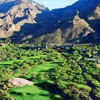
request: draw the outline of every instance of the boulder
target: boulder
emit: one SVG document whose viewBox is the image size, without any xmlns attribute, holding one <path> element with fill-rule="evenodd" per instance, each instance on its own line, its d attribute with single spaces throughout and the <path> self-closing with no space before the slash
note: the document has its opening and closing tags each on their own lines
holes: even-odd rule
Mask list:
<svg viewBox="0 0 100 100">
<path fill-rule="evenodd" d="M 10 83 L 15 86 L 20 86 L 33 85 L 33 82 L 27 80 L 22 78 L 12 78 L 8 80 L 8 83 Z"/>
</svg>

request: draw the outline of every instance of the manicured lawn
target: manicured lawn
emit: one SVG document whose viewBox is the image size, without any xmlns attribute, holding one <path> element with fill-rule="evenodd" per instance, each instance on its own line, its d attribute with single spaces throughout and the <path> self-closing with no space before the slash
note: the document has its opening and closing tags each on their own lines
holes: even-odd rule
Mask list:
<svg viewBox="0 0 100 100">
<path fill-rule="evenodd" d="M 51 69 L 56 68 L 60 65 L 59 64 L 51 62 L 48 62 L 40 65 L 38 65 L 34 68 L 27 71 L 28 72 L 32 73 L 36 73 L 44 71 L 47 71 Z"/>
<path fill-rule="evenodd" d="M 0 65 L 9 65 L 10 63 L 10 65 L 14 62 L 20 62 L 18 61 L 22 62 L 26 60 L 36 60 L 43 56 L 48 56 L 46 55 L 41 55 L 39 56 L 26 57 L 21 58 L 23 59 L 9 61 L 0 61 Z"/>
<path fill-rule="evenodd" d="M 49 95 L 49 92 L 46 91 L 41 89 L 42 88 L 40 88 L 36 86 L 26 86 L 24 87 L 16 88 L 9 90 L 9 92 L 13 97 L 14 95 L 15 100 L 42 100 L 40 99 L 47 100 L 45 99 L 50 100 L 51 100 L 48 96 L 46 97 L 41 95 Z"/>
<path fill-rule="evenodd" d="M 39 65 L 38 65 L 34 68 L 32 68 L 26 71 L 19 70 L 14 73 L 13 76 L 10 77 L 16 77 L 23 73 L 23 72 L 27 72 L 28 73 L 27 78 L 30 78 L 31 76 L 31 74 L 39 74 L 43 72 L 46 72 L 50 70 L 61 66 L 59 64 L 63 61 L 60 60 L 58 60 L 54 62 L 47 62 L 43 64 Z"/>
<path fill-rule="evenodd" d="M 0 65 L 8 65 L 13 63 L 13 61 L 5 61 L 3 62 L 4 61 L 0 62 Z"/>
<path fill-rule="evenodd" d="M 45 80 L 40 81 L 42 80 L 34 80 L 35 85 L 31 86 L 27 86 L 15 88 L 10 89 L 8 92 L 9 93 L 16 99 L 14 100 L 63 100 L 62 97 L 58 96 L 60 95 L 55 94 L 52 86 L 52 80 L 48 79 L 43 79 Z M 61 59 L 58 59 L 54 61 L 43 62 L 45 63 L 36 66 L 36 67 L 25 70 L 20 70 L 20 69 L 15 71 L 15 73 L 11 76 L 8 78 L 19 77 L 19 75 L 23 74 L 24 73 L 29 73 L 26 76 L 28 77 L 26 78 L 31 77 L 31 74 L 38 74 L 38 75 L 43 72 L 46 72 L 50 70 L 55 68 L 60 67 L 60 63 L 64 60 L 63 59 L 59 60 Z M 0 65 L 3 66 L 11 64 L 16 61 L 19 62 L 19 61 L 24 62 L 22 61 L 28 60 L 32 61 L 37 60 L 41 57 L 44 56 L 49 56 L 47 55 L 42 55 L 38 56 L 34 56 L 20 59 L 21 60 L 16 60 L 10 61 L 0 62 Z"/>
<path fill-rule="evenodd" d="M 26 71 L 22 70 L 24 71 L 20 70 L 16 71 L 11 77 L 11 78 L 16 77 L 20 75 L 24 72 L 25 73 L 29 73 L 25 76 L 28 78 L 32 77 L 31 76 L 31 74 L 39 74 L 43 72 L 46 72 L 50 70 L 61 66 L 58 64 L 62 62 L 58 60 L 59 61 L 53 62 L 47 62 L 43 64 L 39 65 L 38 65 L 34 68 L 32 68 Z"/>
<path fill-rule="evenodd" d="M 10 93 L 15 99 L 16 100 L 63 100 L 58 94 L 56 98 L 55 95 L 57 94 L 53 93 L 53 90 L 47 90 L 51 88 L 50 87 L 49 88 L 47 84 L 47 88 L 46 86 L 44 90 L 42 87 L 41 87 L 33 85 L 34 86 L 27 86 L 16 88 L 11 89 L 7 92 Z M 43 83 L 44 85 L 46 84 L 44 83 Z"/>
<path fill-rule="evenodd" d="M 21 93 L 26 94 L 30 93 L 28 94 L 36 94 L 43 93 L 43 92 L 48 94 L 49 93 L 45 91 L 36 86 L 32 85 L 33 86 L 26 86 L 22 87 L 14 88 L 8 91 L 11 92 L 12 92 L 12 91 L 16 93 Z"/>
</svg>

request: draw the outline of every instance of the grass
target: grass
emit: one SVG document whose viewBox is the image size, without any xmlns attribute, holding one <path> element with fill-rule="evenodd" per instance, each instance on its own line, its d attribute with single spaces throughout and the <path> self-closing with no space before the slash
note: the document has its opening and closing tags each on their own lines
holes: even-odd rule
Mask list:
<svg viewBox="0 0 100 100">
<path fill-rule="evenodd" d="M 0 65 L 9 65 L 10 63 L 10 65 L 14 62 L 12 61 L 2 61 L 4 62 L 0 62 Z"/>
<path fill-rule="evenodd" d="M 29 70 L 26 72 L 35 73 L 36 74 L 40 72 L 44 72 L 49 70 L 52 69 L 56 68 L 60 65 L 59 64 L 51 62 L 47 62 L 47 63 L 36 66 L 36 67 Z"/>
<path fill-rule="evenodd" d="M 27 72 L 28 74 L 27 77 L 30 77 L 31 76 L 31 74 L 39 74 L 40 72 L 46 72 L 50 70 L 61 66 L 59 65 L 63 61 L 63 59 L 61 60 L 59 59 L 58 60 L 52 61 L 51 62 L 46 62 L 46 63 L 40 65 L 37 65 L 35 68 L 31 68 L 31 69 L 27 70 Z M 19 70 L 14 73 L 13 76 L 10 77 L 16 77 L 18 76 L 21 74 L 25 71 Z M 36 57 L 36 59 L 35 59 L 35 57 L 29 57 L 30 60 L 33 60 L 33 59 L 36 60 L 37 59 L 38 61 L 39 57 L 41 57 L 40 55 L 39 57 Z M 43 56 L 43 55 L 42 55 Z M 26 72 L 26 71 L 25 72 Z"/>
<path fill-rule="evenodd" d="M 34 80 L 35 85 L 31 86 L 26 86 L 17 88 L 13 88 L 8 91 L 11 95 L 11 96 L 15 98 L 15 100 L 63 100 L 61 96 L 60 98 L 60 95 L 55 94 L 53 89 L 51 85 L 52 85 L 52 81 L 50 79 L 47 79 L 43 80 Z M 27 77 L 31 77 L 31 74 L 39 74 L 43 72 L 47 72 L 47 71 L 58 67 L 60 66 L 59 64 L 63 61 L 61 60 L 54 60 L 56 61 L 52 61 L 44 63 L 40 65 L 38 65 L 34 68 L 32 68 L 28 70 L 27 71 L 28 74 Z M 23 73 L 25 71 L 19 70 L 15 72 L 11 77 L 16 77 Z M 37 56 L 39 57 L 31 57 L 27 58 L 27 59 L 32 60 L 36 60 L 37 58 L 37 60 L 42 56 Z M 12 64 L 11 61 L 9 63 L 7 62 L 4 63 L 6 64 Z M 23 59 L 23 61 L 26 60 L 26 59 Z M 19 59 L 18 61 L 20 61 Z"/>
<path fill-rule="evenodd" d="M 10 92 L 12 91 L 16 93 L 31 94 L 38 94 L 43 92 L 47 93 L 49 93 L 45 91 L 40 89 L 39 87 L 33 85 L 31 86 L 27 86 L 15 88 L 11 89 Z M 30 91 L 29 92 L 29 90 L 30 90 Z"/>
<path fill-rule="evenodd" d="M 41 89 L 42 88 L 40 88 L 36 86 L 26 86 L 24 87 L 14 88 L 8 91 L 13 97 L 14 95 L 15 100 L 39 100 L 44 99 L 42 100 L 46 99 L 44 100 L 48 99 L 46 100 L 52 100 L 48 97 L 43 98 L 45 97 L 41 95 L 49 95 L 49 92 L 46 91 Z"/>
<path fill-rule="evenodd" d="M 36 74 L 34 75 L 39 74 L 43 72 L 46 72 L 50 70 L 61 66 L 59 64 L 63 61 L 57 60 L 54 62 L 47 62 L 43 64 L 39 65 L 38 65 L 34 68 L 32 68 L 28 70 L 26 71 L 28 72 L 20 70 L 19 70 L 14 73 L 11 77 L 11 78 L 16 77 L 20 75 L 21 75 L 23 72 L 28 74 L 26 76 L 27 78 L 31 78 L 31 74 Z"/>
<path fill-rule="evenodd" d="M 22 62 L 26 60 L 31 60 L 29 61 L 34 60 L 36 60 L 43 56 L 48 56 L 46 55 L 39 55 L 41 56 L 37 56 L 25 57 L 21 58 L 23 59 L 9 61 L 2 61 L 1 60 L 0 65 L 10 65 L 14 63 L 12 62 L 17 62 L 21 61 Z"/>
<path fill-rule="evenodd" d="M 27 86 L 15 88 L 10 89 L 8 92 L 9 93 L 16 99 L 14 100 L 64 100 L 58 95 L 57 97 L 56 95 L 53 91 L 53 90 L 49 88 L 52 88 L 49 83 L 45 82 L 47 83 L 39 83 L 41 84 L 34 86 L 36 85 L 31 86 Z M 41 85 L 44 85 L 44 87 L 41 87 Z"/>
</svg>

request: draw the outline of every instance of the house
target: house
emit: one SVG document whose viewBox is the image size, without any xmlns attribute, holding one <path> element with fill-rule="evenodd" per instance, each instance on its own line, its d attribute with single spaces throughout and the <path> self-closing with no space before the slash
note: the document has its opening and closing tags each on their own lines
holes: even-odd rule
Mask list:
<svg viewBox="0 0 100 100">
<path fill-rule="evenodd" d="M 4 46 L 5 44 L 4 43 L 0 43 L 0 46 Z"/>
<path fill-rule="evenodd" d="M 100 60 L 97 60 L 97 63 L 100 64 Z"/>
<path fill-rule="evenodd" d="M 100 65 L 100 60 L 99 60 L 95 58 L 88 58 L 89 61 L 96 61 L 98 65 L 99 63 Z"/>
<path fill-rule="evenodd" d="M 31 46 L 28 46 L 23 48 L 23 49 L 27 49 L 28 51 L 28 49 L 37 50 L 45 50 L 49 47 L 46 45 L 42 46 L 33 46 L 35 47 Z"/>
<path fill-rule="evenodd" d="M 55 49 L 59 50 L 64 49 L 68 48 L 66 47 L 72 48 L 73 46 L 73 44 L 64 44 L 60 46 L 55 46 Z"/>
</svg>

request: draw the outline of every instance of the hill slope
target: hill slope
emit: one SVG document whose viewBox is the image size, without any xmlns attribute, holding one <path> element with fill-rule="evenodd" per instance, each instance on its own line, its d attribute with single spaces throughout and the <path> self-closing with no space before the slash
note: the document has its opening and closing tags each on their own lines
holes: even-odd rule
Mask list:
<svg viewBox="0 0 100 100">
<path fill-rule="evenodd" d="M 51 13 L 48 8 L 47 8 L 40 4 L 31 0 L 0 0 L 0 18 L 2 22 L 4 22 L 1 26 L 0 24 L 0 29 L 1 29 L 3 34 L 5 34 L 5 37 L 11 37 L 11 39 L 16 41 L 19 40 L 23 40 L 21 41 L 25 40 L 26 42 L 26 40 L 31 38 L 35 36 L 35 37 L 39 35 L 37 34 L 41 34 L 46 33 L 47 29 L 48 29 L 47 24 L 50 26 L 55 23 L 57 19 L 55 15 L 51 14 Z M 39 30 L 41 31 L 38 31 Z"/>
<path fill-rule="evenodd" d="M 0 0 L 0 38 L 6 37 L 10 37 L 13 41 L 18 42 L 25 42 L 27 43 L 32 42 L 30 43 L 37 42 L 37 43 L 44 42 L 57 42 L 62 44 L 63 43 L 69 42 L 72 43 L 84 43 L 91 42 L 96 43 L 100 42 L 100 33 L 99 35 L 100 29 L 99 30 L 100 24 L 100 0 L 80 0 L 73 4 L 73 5 L 63 8 L 59 9 L 55 9 L 51 11 L 49 11 L 49 9 L 38 3 L 31 0 Z"/>
<path fill-rule="evenodd" d="M 55 31 L 53 32 L 56 34 L 50 34 L 51 38 L 50 40 L 52 40 L 56 42 L 62 43 L 69 42 L 74 43 L 72 42 L 77 43 L 87 43 L 91 42 L 96 43 L 100 43 L 100 33 L 99 35 L 100 31 L 100 0 L 80 0 L 78 1 L 72 5 L 64 8 L 59 9 L 55 9 L 51 11 L 52 13 L 58 17 L 59 17 L 59 22 L 55 25 L 57 26 Z M 45 39 L 48 40 L 48 38 Z"/>
<path fill-rule="evenodd" d="M 96 43 L 100 42 L 100 33 L 99 35 L 100 29 L 100 0 L 80 0 L 78 1 L 72 5 L 65 8 L 59 9 L 55 9 L 51 11 L 54 14 L 60 18 L 65 24 L 66 19 L 67 20 L 66 24 L 69 20 L 67 19 L 70 19 L 75 16 L 76 16 L 77 11 L 79 12 L 78 14 L 80 18 L 84 20 L 84 22 L 82 22 L 81 26 L 85 28 L 82 28 L 84 29 L 80 28 L 80 21 L 78 21 L 76 27 L 78 28 L 77 30 L 79 31 L 80 35 L 78 39 L 79 40 L 81 39 L 79 38 L 84 38 L 82 34 L 80 34 L 86 32 L 86 33 L 91 33 L 91 35 L 89 34 L 85 35 L 87 39 L 88 38 L 90 40 L 86 41 L 88 40 L 82 41 L 78 41 L 81 42 L 98 42 Z M 75 30 L 72 32 L 73 29 L 73 28 L 70 27 L 72 30 L 71 29 L 69 33 L 71 35 L 72 33 L 74 33 L 72 34 L 77 36 L 77 32 Z M 89 27 L 88 28 L 84 27 L 86 23 L 87 23 Z M 90 32 L 90 27 L 93 30 Z M 74 27 L 73 23 L 70 25 Z M 68 35 L 68 32 L 66 32 L 64 33 Z M 64 26 L 61 25 L 62 29 Z M 83 32 L 80 32 L 81 29 Z M 67 37 L 70 39 L 72 38 Z M 69 24 L 65 25 L 68 26 L 68 25 Z M 77 39 L 77 37 L 75 38 Z M 72 39 L 74 39 L 73 37 Z"/>
</svg>

